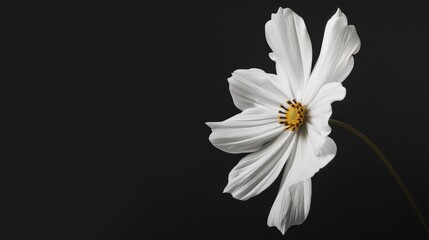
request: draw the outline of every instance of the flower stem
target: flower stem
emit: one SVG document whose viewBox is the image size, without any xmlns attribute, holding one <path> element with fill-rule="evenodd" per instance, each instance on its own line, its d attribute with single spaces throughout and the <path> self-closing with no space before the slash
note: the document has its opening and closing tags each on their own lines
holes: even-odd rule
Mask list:
<svg viewBox="0 0 429 240">
<path fill-rule="evenodd" d="M 370 148 L 374 151 L 383 162 L 396 181 L 403 192 L 409 201 L 413 208 L 416 214 L 424 228 L 427 234 L 429 235 L 429 228 L 427 223 L 422 213 L 418 207 L 414 198 L 411 193 L 407 187 L 386 157 L 378 147 L 366 136 L 358 130 L 350 125 L 335 119 L 331 119 L 328 121 L 332 124 L 342 127 L 347 130 L 351 132 L 368 144 Z"/>
</svg>

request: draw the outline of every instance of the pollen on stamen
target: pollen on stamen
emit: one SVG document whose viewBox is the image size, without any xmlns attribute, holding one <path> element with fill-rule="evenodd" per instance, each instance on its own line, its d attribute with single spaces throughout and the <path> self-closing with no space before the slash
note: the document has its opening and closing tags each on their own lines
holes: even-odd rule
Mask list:
<svg viewBox="0 0 429 240">
<path fill-rule="evenodd" d="M 280 107 L 281 109 L 277 112 L 279 113 L 278 120 L 279 123 L 285 126 L 285 131 L 288 130 L 294 131 L 298 129 L 302 125 L 305 120 L 305 114 L 306 110 L 304 106 L 299 102 L 294 99 L 290 100 L 285 101 L 289 107 L 285 107 L 285 106 L 281 104 Z"/>
</svg>

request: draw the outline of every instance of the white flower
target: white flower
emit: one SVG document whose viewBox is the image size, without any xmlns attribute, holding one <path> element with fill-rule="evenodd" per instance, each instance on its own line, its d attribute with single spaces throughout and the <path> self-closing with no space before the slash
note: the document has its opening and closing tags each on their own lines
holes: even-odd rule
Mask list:
<svg viewBox="0 0 429 240">
<path fill-rule="evenodd" d="M 268 217 L 267 226 L 275 226 L 284 234 L 290 226 L 301 224 L 306 218 L 309 212 L 311 199 L 311 177 L 334 157 L 337 149 L 334 141 L 328 136 L 331 130 L 328 121 L 332 113 L 331 103 L 344 99 L 346 91 L 342 83 L 352 70 L 354 64 L 353 55 L 360 50 L 360 40 L 353 25 L 348 25 L 346 16 L 338 9 L 327 23 L 319 58 L 311 72 L 312 56 L 312 48 L 310 39 L 303 19 L 290 9 L 280 8 L 265 25 L 266 39 L 273 52 L 268 55 L 275 61 L 277 75 L 267 73 L 258 69 L 236 70 L 228 80 L 233 102 L 242 112 L 222 122 L 210 122 L 206 124 L 213 130 L 209 139 L 214 146 L 228 153 L 248 153 L 229 174 L 228 183 L 224 190 L 238 200 L 246 200 L 262 192 L 283 172 L 279 191 Z"/>
</svg>

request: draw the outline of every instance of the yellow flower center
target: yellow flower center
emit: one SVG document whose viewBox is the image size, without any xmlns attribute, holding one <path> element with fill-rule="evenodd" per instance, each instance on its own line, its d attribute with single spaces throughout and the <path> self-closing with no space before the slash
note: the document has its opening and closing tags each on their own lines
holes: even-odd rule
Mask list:
<svg viewBox="0 0 429 240">
<path fill-rule="evenodd" d="M 294 131 L 300 127 L 303 123 L 305 119 L 305 113 L 306 111 L 305 106 L 298 102 L 294 99 L 291 101 L 287 101 L 288 107 L 281 105 L 280 106 L 282 109 L 278 112 L 279 114 L 278 119 L 279 123 L 285 126 L 285 130 L 289 130 Z"/>
</svg>

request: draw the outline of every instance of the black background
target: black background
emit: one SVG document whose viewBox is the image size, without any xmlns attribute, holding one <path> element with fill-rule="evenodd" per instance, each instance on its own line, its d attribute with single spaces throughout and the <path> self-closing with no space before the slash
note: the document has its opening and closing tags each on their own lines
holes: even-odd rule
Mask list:
<svg viewBox="0 0 429 240">
<path fill-rule="evenodd" d="M 1 239 L 180 239 L 338 239 L 425 239 L 425 233 L 410 205 L 382 163 L 366 145 L 346 131 L 334 126 L 331 136 L 337 143 L 338 153 L 332 162 L 313 177 L 313 191 L 311 211 L 303 225 L 293 227 L 283 236 L 278 230 L 265 226 L 268 214 L 277 192 L 279 181 L 256 197 L 244 202 L 222 193 L 229 172 L 244 155 L 231 155 L 214 148 L 208 140 L 210 130 L 203 122 L 223 120 L 240 112 L 233 105 L 226 80 L 235 69 L 258 68 L 275 73 L 274 63 L 267 57 L 270 50 L 265 39 L 264 24 L 279 7 L 290 7 L 305 20 L 313 45 L 313 64 L 317 59 L 326 22 L 339 6 L 356 28 L 363 44 L 355 59 L 355 67 L 344 84 L 347 89 L 346 99 L 335 104 L 333 117 L 351 124 L 366 133 L 386 154 L 414 195 L 425 216 L 429 218 L 429 159 L 427 155 L 429 129 L 427 114 L 428 93 L 429 19 L 425 1 L 407 1 L 403 4 L 386 1 L 296 1 L 170 1 L 147 1 L 135 3 L 41 3 L 37 1 L 26 3 L 2 3 L 2 25 L 1 138 Z"/>
</svg>

